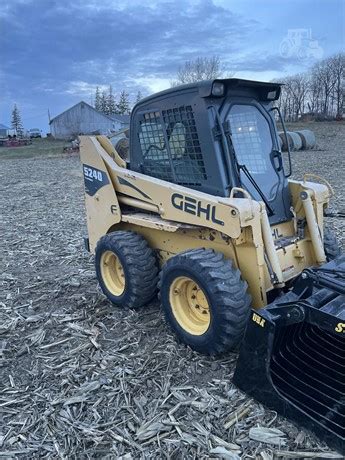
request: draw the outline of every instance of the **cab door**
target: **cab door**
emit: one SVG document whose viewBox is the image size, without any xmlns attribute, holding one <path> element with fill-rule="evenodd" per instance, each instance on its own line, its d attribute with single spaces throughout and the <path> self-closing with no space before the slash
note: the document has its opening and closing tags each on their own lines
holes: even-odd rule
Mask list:
<svg viewBox="0 0 345 460">
<path fill-rule="evenodd" d="M 255 102 L 250 103 L 239 102 L 231 104 L 226 116 L 226 120 L 230 127 L 230 136 L 237 163 L 245 166 L 266 199 L 272 212 L 269 216 L 271 224 L 282 222 L 291 218 L 290 206 L 291 202 L 287 179 L 284 172 L 281 154 L 277 141 L 277 137 L 272 118 L 261 105 Z M 262 197 L 241 167 L 239 172 L 241 184 L 251 195 L 256 201 L 263 201 Z"/>
</svg>

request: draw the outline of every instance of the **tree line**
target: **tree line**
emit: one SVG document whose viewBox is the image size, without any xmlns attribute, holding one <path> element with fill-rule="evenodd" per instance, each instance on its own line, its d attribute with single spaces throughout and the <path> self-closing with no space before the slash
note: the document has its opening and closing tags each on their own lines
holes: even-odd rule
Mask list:
<svg viewBox="0 0 345 460">
<path fill-rule="evenodd" d="M 340 53 L 317 62 L 308 71 L 283 78 L 275 81 L 283 83 L 280 99 L 276 103 L 280 109 L 285 121 L 295 121 L 306 115 L 316 120 L 335 119 L 342 118 L 345 108 L 345 53 Z M 171 82 L 171 86 L 203 80 L 218 78 L 229 78 L 232 74 L 224 70 L 219 57 L 214 56 L 207 58 L 198 57 L 194 60 L 187 61 L 178 69 L 175 79 Z M 108 90 L 101 90 L 98 85 L 92 98 L 95 109 L 106 114 L 129 114 L 132 107 L 129 95 L 124 89 L 116 96 L 110 84 Z M 11 126 L 17 136 L 22 136 L 24 131 L 19 109 L 15 103 L 12 111 Z M 139 90 L 134 103 L 139 102 L 143 97 Z"/>
<path fill-rule="evenodd" d="M 117 97 L 113 92 L 112 86 L 110 84 L 107 91 L 105 90 L 101 91 L 97 85 L 94 95 L 93 100 L 93 105 L 96 110 L 103 113 L 108 115 L 115 114 L 129 114 L 131 110 L 131 104 L 130 100 L 129 95 L 125 90 L 122 90 Z M 138 91 L 135 103 L 142 99 L 141 91 Z"/>
<path fill-rule="evenodd" d="M 277 105 L 280 109 L 285 121 L 297 121 L 302 115 L 307 115 L 316 120 L 341 119 L 344 112 L 345 96 L 345 53 L 340 53 L 320 61 L 313 65 L 308 71 L 280 79 L 279 82 L 284 83 L 280 99 L 277 101 Z"/>
<path fill-rule="evenodd" d="M 233 75 L 227 72 L 226 75 L 219 56 L 212 56 L 210 57 L 197 57 L 196 59 L 187 61 L 181 66 L 178 69 L 175 79 L 170 82 L 170 85 L 173 87 L 178 85 L 191 83 L 204 80 L 209 80 L 223 77 L 224 78 L 228 78 Z"/>
<path fill-rule="evenodd" d="M 281 111 L 285 121 L 296 121 L 303 115 L 309 115 L 311 118 L 323 120 L 328 119 L 341 119 L 344 112 L 345 96 L 345 53 L 340 53 L 315 63 L 308 71 L 283 78 L 275 81 L 283 82 L 281 96 L 277 104 Z M 199 57 L 193 60 L 187 61 L 178 69 L 175 79 L 171 82 L 171 86 L 205 80 L 219 78 L 228 78 L 234 74 L 225 71 L 218 56 L 213 56 L 208 58 L 203 58 Z"/>
</svg>

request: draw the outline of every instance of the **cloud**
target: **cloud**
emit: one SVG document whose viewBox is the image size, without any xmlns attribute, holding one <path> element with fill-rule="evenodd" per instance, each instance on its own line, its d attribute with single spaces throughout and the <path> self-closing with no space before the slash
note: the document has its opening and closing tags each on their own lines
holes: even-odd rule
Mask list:
<svg viewBox="0 0 345 460">
<path fill-rule="evenodd" d="M 85 96 L 89 97 L 90 95 L 95 93 L 97 86 L 101 91 L 105 90 L 104 91 L 108 89 L 107 85 L 103 85 L 91 84 L 85 81 L 71 81 L 68 85 L 67 89 L 64 90 L 63 93 L 80 96 Z M 46 91 L 50 91 L 51 89 L 50 88 Z"/>
<path fill-rule="evenodd" d="M 258 2 L 246 0 L 240 8 L 237 3 L 223 0 L 74 0 L 3 0 L 0 12 L 0 43 L 2 102 L 6 112 L 15 100 L 21 108 L 36 105 L 46 112 L 47 106 L 56 113 L 83 98 L 87 99 L 97 86 L 104 87 L 112 84 L 114 91 L 118 92 L 124 88 L 134 95 L 140 89 L 144 95 L 167 87 L 178 69 L 185 61 L 200 56 L 219 55 L 225 71 L 255 75 L 287 72 L 296 65 L 290 60 L 283 60 L 279 54 L 279 44 L 282 38 L 281 20 L 272 21 L 273 15 L 268 8 L 263 12 Z"/>
<path fill-rule="evenodd" d="M 127 75 L 143 77 L 147 74 L 155 74 L 165 78 L 171 77 L 181 63 L 198 55 L 228 54 L 235 50 L 237 40 L 242 39 L 253 29 L 253 21 L 246 21 L 221 7 L 217 7 L 209 0 L 187 3 L 181 0 L 144 3 L 134 2 L 115 2 L 77 1 L 72 3 L 70 8 L 53 1 L 48 8 L 44 0 L 35 0 L 35 2 L 14 2 L 8 14 L 3 20 L 3 27 L 6 32 L 2 44 L 5 48 L 8 58 L 5 63 L 5 72 L 10 75 L 38 80 L 50 77 L 53 72 L 56 81 L 78 80 L 82 73 L 92 83 L 106 84 L 112 79 L 116 83 Z M 25 21 L 18 21 L 21 16 Z"/>
</svg>

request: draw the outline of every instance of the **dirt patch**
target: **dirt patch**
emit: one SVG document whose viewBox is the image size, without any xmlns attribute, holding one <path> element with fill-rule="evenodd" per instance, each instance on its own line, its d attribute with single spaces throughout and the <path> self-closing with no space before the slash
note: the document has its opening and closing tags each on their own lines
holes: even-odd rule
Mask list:
<svg viewBox="0 0 345 460">
<path fill-rule="evenodd" d="M 36 158 L 0 159 L 1 220 L 0 327 L 0 454 L 6 458 L 160 458 L 205 458 L 221 456 L 225 458 L 288 458 L 283 452 L 309 451 L 314 459 L 321 450 L 324 459 L 330 457 L 327 447 L 274 413 L 251 401 L 230 383 L 238 355 L 232 354 L 225 359 L 205 358 L 177 343 L 165 324 L 157 301 L 138 311 L 122 310 L 111 306 L 98 289 L 94 271 L 93 258 L 84 251 L 82 239 L 86 232 L 81 166 L 77 156 L 58 156 L 46 158 L 40 155 Z M 317 150 L 293 153 L 294 176 L 299 179 L 305 171 L 322 175 L 331 181 L 337 193 L 339 208 L 344 208 L 344 166 L 345 124 L 313 123 L 319 145 Z M 260 443 L 249 438 L 249 430 L 257 426 L 280 429 L 278 445 Z M 344 244 L 345 234 L 340 220 L 331 220 Z"/>
</svg>

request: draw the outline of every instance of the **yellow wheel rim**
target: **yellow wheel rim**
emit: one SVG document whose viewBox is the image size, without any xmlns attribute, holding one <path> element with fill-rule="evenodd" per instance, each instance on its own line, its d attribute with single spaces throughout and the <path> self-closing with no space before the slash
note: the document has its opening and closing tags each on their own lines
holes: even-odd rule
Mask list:
<svg viewBox="0 0 345 460">
<path fill-rule="evenodd" d="M 210 310 L 208 301 L 204 292 L 194 280 L 188 277 L 182 276 L 174 280 L 170 287 L 169 298 L 170 304 L 175 318 L 181 327 L 187 332 L 194 335 L 203 335 L 208 329 L 211 321 Z"/>
<path fill-rule="evenodd" d="M 125 276 L 124 272 L 123 267 L 118 257 L 113 251 L 107 250 L 102 254 L 100 262 L 101 275 L 105 285 L 107 289 L 112 295 L 116 296 L 120 296 L 124 292 L 125 286 Z"/>
</svg>

